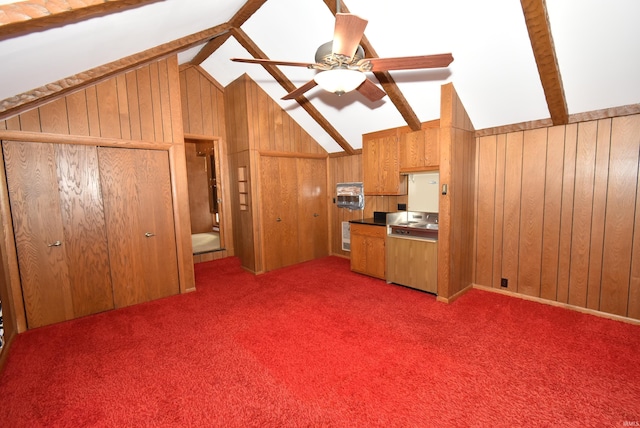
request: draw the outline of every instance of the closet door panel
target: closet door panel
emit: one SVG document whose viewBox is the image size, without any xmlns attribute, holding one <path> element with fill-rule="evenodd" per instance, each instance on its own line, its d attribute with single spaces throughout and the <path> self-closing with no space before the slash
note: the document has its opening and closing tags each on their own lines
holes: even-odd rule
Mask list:
<svg viewBox="0 0 640 428">
<path fill-rule="evenodd" d="M 103 205 L 100 184 L 97 155 L 97 147 L 60 144 L 55 146 L 61 214 L 64 232 L 67 261 L 71 285 L 71 292 L 75 317 L 87 315 L 114 308 Z"/>
<path fill-rule="evenodd" d="M 171 186 L 169 172 L 168 153 L 159 151 L 100 147 L 98 151 L 108 239 L 115 307 L 127 306 L 175 294 L 179 292 L 175 235 L 171 197 Z"/>
<path fill-rule="evenodd" d="M 323 257 L 328 255 L 327 181 L 326 164 L 325 159 L 311 159 L 301 158 L 297 160 L 298 174 L 298 209 L 299 229 L 298 233 L 300 261 L 305 261 Z"/>
<path fill-rule="evenodd" d="M 3 142 L 7 178 L 19 266 L 28 327 L 39 327 L 73 318 L 73 310 L 65 241 L 58 192 L 58 185 L 53 144 L 17 142 Z"/>
</svg>

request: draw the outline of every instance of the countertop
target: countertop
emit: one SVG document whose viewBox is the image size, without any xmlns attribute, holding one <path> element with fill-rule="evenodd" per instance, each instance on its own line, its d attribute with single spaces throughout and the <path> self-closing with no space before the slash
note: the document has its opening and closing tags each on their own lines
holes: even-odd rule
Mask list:
<svg viewBox="0 0 640 428">
<path fill-rule="evenodd" d="M 368 225 L 381 226 L 386 226 L 386 220 L 380 220 L 372 218 L 365 218 L 367 219 L 357 220 L 351 220 L 348 222 L 353 223 L 364 224 Z"/>
</svg>

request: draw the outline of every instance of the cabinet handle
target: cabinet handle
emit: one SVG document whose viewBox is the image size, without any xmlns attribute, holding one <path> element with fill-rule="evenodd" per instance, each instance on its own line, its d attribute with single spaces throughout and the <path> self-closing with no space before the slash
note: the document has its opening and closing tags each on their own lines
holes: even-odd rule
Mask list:
<svg viewBox="0 0 640 428">
<path fill-rule="evenodd" d="M 58 247 L 62 245 L 62 242 L 58 240 L 50 244 L 48 244 L 48 247 Z"/>
<path fill-rule="evenodd" d="M 147 232 L 143 235 L 148 238 L 151 237 L 155 236 L 155 234 L 148 232 Z"/>
</svg>

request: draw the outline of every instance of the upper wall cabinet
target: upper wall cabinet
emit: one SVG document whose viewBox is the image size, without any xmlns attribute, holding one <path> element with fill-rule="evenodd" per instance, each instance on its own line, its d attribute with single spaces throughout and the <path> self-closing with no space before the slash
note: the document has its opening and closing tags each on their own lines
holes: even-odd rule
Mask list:
<svg viewBox="0 0 640 428">
<path fill-rule="evenodd" d="M 406 176 L 400 176 L 399 147 L 399 137 L 396 130 L 392 130 L 363 135 L 363 165 L 364 187 L 365 195 L 407 195 L 407 183 Z"/>
<path fill-rule="evenodd" d="M 437 170 L 440 162 L 440 147 L 439 136 L 440 132 L 439 128 L 428 128 L 419 131 L 407 133 L 400 135 L 399 152 L 400 172 L 413 172 L 433 170 Z"/>
</svg>

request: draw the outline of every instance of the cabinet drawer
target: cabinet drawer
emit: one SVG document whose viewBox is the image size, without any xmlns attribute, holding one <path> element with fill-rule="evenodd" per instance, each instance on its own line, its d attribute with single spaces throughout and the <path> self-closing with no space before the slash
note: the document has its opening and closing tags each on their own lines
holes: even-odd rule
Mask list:
<svg viewBox="0 0 640 428">
<path fill-rule="evenodd" d="M 351 235 L 357 234 L 376 238 L 380 238 L 384 239 L 387 233 L 387 229 L 386 226 L 378 226 L 370 225 L 355 223 L 350 224 Z"/>
</svg>

